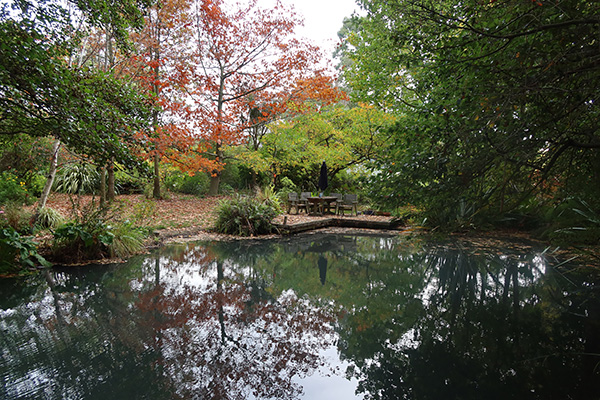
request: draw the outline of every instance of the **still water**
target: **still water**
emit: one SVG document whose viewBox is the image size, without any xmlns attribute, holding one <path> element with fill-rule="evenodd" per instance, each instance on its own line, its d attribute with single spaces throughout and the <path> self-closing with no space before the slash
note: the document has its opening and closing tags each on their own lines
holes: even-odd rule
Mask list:
<svg viewBox="0 0 600 400">
<path fill-rule="evenodd" d="M 523 243 L 484 243 L 476 247 L 453 242 L 432 244 L 396 237 L 325 233 L 301 235 L 279 240 L 175 244 L 124 264 L 49 270 L 23 280 L 0 281 L 0 399 L 441 399 L 600 399 L 600 298 L 598 268 L 562 263 L 541 248 Z"/>
</svg>

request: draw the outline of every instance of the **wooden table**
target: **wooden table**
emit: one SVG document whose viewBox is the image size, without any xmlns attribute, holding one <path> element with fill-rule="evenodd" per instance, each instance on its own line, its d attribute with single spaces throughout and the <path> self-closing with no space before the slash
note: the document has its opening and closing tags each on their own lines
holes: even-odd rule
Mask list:
<svg viewBox="0 0 600 400">
<path fill-rule="evenodd" d="M 310 214 L 317 214 L 322 215 L 324 212 L 324 207 L 326 203 L 329 210 L 331 202 L 335 202 L 338 198 L 334 196 L 327 196 L 319 197 L 313 196 L 315 197 L 311 197 L 305 198 L 310 205 L 311 210 Z"/>
</svg>

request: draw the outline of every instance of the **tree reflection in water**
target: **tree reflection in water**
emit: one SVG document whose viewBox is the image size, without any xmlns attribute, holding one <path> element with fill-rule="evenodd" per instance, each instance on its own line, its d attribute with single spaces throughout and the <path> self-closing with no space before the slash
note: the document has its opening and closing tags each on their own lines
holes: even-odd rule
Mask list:
<svg viewBox="0 0 600 400">
<path fill-rule="evenodd" d="M 600 301 L 597 270 L 573 270 L 548 267 L 542 256 L 490 255 L 473 255 L 474 249 L 435 248 L 419 258 L 427 268 L 424 275 L 427 286 L 418 296 L 424 305 L 409 328 L 394 316 L 383 316 L 377 325 L 388 329 L 393 340 L 383 342 L 369 335 L 360 335 L 358 327 L 343 333 L 347 341 L 354 342 L 356 334 L 362 336 L 357 349 L 343 349 L 347 357 L 355 361 L 354 375 L 360 379 L 359 390 L 365 393 L 367 399 L 598 399 L 600 391 Z M 419 259 L 406 259 L 408 266 Z M 364 319 L 354 314 L 351 318 Z"/>
<path fill-rule="evenodd" d="M 300 398 L 302 390 L 299 379 L 323 367 L 322 351 L 336 344 L 341 359 L 351 365 L 347 374 L 359 380 L 358 390 L 368 399 L 598 399 L 600 376 L 600 303 L 597 270 L 570 269 L 565 265 L 554 268 L 544 256 L 530 249 L 488 249 L 427 245 L 394 237 L 314 234 L 297 236 L 283 241 L 237 241 L 171 246 L 152 256 L 141 257 L 123 265 L 48 272 L 20 284 L 1 282 L 0 335 L 0 398 L 87 399 L 114 398 L 193 399 Z"/>
<path fill-rule="evenodd" d="M 332 344 L 332 313 L 325 308 L 316 308 L 290 291 L 274 296 L 269 293 L 263 280 L 251 267 L 231 264 L 229 260 L 217 258 L 219 248 L 184 246 L 172 248 L 169 256 L 143 259 L 124 268 L 96 267 L 103 270 L 95 282 L 87 272 L 80 278 L 76 270 L 49 275 L 49 290 L 39 283 L 38 291 L 16 307 L 9 317 L 3 312 L 2 349 L 7 361 L 0 364 L 5 389 L 0 389 L 0 398 L 108 398 L 165 398 L 201 399 L 299 398 L 303 388 L 292 379 L 308 375 L 323 363 L 318 351 Z M 29 354 L 35 354 L 36 360 L 31 360 L 24 348 L 29 339 L 38 344 Z M 33 310 L 36 328 L 28 328 L 29 310 Z"/>
<path fill-rule="evenodd" d="M 330 345 L 332 315 L 325 308 L 318 309 L 289 292 L 274 297 L 266 290 L 264 282 L 254 273 L 238 275 L 237 266 L 210 254 L 211 248 L 196 247 L 190 250 L 183 258 L 203 267 L 195 273 L 201 284 L 181 283 L 175 287 L 163 282 L 142 293 L 136 304 L 141 313 L 142 321 L 160 333 L 160 340 L 152 344 L 162 355 L 161 363 L 182 398 L 248 399 L 252 396 L 258 398 L 297 398 L 302 388 L 292 381 L 293 377 L 306 374 L 321 365 L 318 350 Z M 171 264 L 173 274 L 181 265 Z M 198 259 L 205 262 L 199 265 Z"/>
</svg>

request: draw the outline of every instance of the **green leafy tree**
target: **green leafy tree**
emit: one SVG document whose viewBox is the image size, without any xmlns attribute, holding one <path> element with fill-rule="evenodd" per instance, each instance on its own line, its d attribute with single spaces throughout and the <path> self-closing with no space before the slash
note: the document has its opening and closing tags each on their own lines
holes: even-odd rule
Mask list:
<svg viewBox="0 0 600 400">
<path fill-rule="evenodd" d="M 550 1 L 410 1 L 406 0 L 382 1 L 361 1 L 369 13 L 360 22 L 358 30 L 347 36 L 350 44 L 345 54 L 352 61 L 344 75 L 354 97 L 404 114 L 395 129 L 395 141 L 385 149 L 375 165 L 378 193 L 393 192 L 398 202 L 412 201 L 426 207 L 432 222 L 443 224 L 473 220 L 479 215 L 505 213 L 527 204 L 538 205 L 574 194 L 590 199 L 597 199 L 597 188 L 583 183 L 598 180 L 600 160 L 599 150 L 597 88 L 599 84 L 600 50 L 597 45 L 597 34 L 600 21 L 600 7 L 597 3 L 568 0 Z"/>
<path fill-rule="evenodd" d="M 23 1 L 15 1 L 9 4 L 4 4 L 0 10 L 0 36 L 2 43 L 0 47 L 0 108 L 0 135 L 13 135 L 24 133 L 34 136 L 54 136 L 75 151 L 92 156 L 100 162 L 114 158 L 130 165 L 136 165 L 137 159 L 131 150 L 139 144 L 135 137 L 135 131 L 147 125 L 150 112 L 146 98 L 140 95 L 134 86 L 107 73 L 84 67 L 79 63 L 70 63 L 69 59 L 74 53 L 80 37 L 72 25 L 73 16 L 58 2 L 44 1 L 33 4 Z M 137 7 L 143 3 L 129 1 L 108 7 L 92 2 L 83 1 L 74 3 L 87 22 L 91 24 L 105 23 L 111 25 L 119 42 L 125 42 L 124 32 L 130 25 L 136 25 L 140 11 Z"/>
<path fill-rule="evenodd" d="M 249 153 L 257 158 L 246 157 L 246 161 L 253 164 L 249 166 L 256 169 L 263 168 L 262 172 L 269 170 L 275 175 L 288 174 L 293 170 L 302 169 L 308 174 L 304 180 L 314 181 L 316 185 L 319 167 L 324 160 L 327 164 L 330 179 L 350 167 L 362 165 L 375 156 L 377 151 L 390 139 L 386 129 L 394 124 L 396 119 L 394 115 L 382 111 L 372 106 L 362 104 L 355 107 L 337 106 L 324 109 L 319 112 L 312 112 L 300 115 L 293 119 L 276 123 L 270 126 L 270 131 L 263 139 L 263 144 L 258 153 Z M 317 175 L 311 176 L 311 171 Z"/>
</svg>

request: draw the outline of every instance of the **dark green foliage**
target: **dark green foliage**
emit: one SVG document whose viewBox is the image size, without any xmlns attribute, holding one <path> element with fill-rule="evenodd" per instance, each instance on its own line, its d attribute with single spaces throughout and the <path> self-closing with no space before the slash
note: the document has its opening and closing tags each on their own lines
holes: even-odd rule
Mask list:
<svg viewBox="0 0 600 400">
<path fill-rule="evenodd" d="M 221 202 L 217 210 L 218 216 L 215 226 L 216 231 L 223 233 L 244 236 L 251 236 L 271 233 L 273 230 L 272 220 L 278 215 L 278 211 L 272 204 L 263 202 L 255 198 L 242 196 L 239 196 L 233 199 Z"/>
<path fill-rule="evenodd" d="M 551 226 L 548 233 L 550 238 L 559 243 L 582 243 L 595 245 L 600 243 L 600 215 L 590 204 L 583 200 L 578 198 L 568 198 L 549 213 L 548 217 L 551 221 Z"/>
<path fill-rule="evenodd" d="M 65 224 L 55 230 L 54 235 L 54 244 L 53 249 L 54 255 L 58 260 L 69 261 L 78 261 L 103 258 L 108 252 L 108 247 L 112 244 L 114 236 L 109 230 L 109 227 L 102 221 L 97 219 L 83 223 L 71 222 Z"/>
<path fill-rule="evenodd" d="M 221 190 L 224 192 L 232 192 L 238 189 L 243 189 L 243 181 L 240 175 L 240 169 L 236 162 L 228 162 L 225 166 L 221 173 L 221 180 L 220 184 L 225 186 L 229 188 L 229 190 Z"/>
<path fill-rule="evenodd" d="M 28 191 L 31 196 L 38 197 L 41 193 L 45 180 L 47 162 L 51 155 L 52 141 L 50 138 L 35 138 L 25 134 L 16 134 L 18 135 L 0 136 L 0 171 L 9 172 L 20 182 L 24 182 Z"/>
<path fill-rule="evenodd" d="M 207 194 L 209 189 L 210 181 L 209 177 L 203 172 L 199 172 L 192 176 L 186 175 L 183 179 L 179 186 L 175 190 L 182 193 L 195 195 L 198 196 L 203 196 Z"/>
<path fill-rule="evenodd" d="M 251 188 L 255 184 L 259 187 L 269 184 L 272 180 L 272 174 L 265 172 L 256 172 L 247 166 L 242 164 L 238 166 L 239 175 L 239 182 L 240 188 Z"/>
<path fill-rule="evenodd" d="M 116 191 L 120 194 L 139 194 L 144 192 L 144 187 L 148 180 L 147 176 L 146 176 L 138 171 L 125 171 L 119 168 L 115 172 L 115 183 Z"/>
<path fill-rule="evenodd" d="M 288 193 L 296 193 L 300 192 L 297 187 L 292 180 L 287 177 L 284 177 L 279 180 L 279 189 L 277 192 L 279 199 L 282 204 L 286 203 L 288 200 Z"/>
<path fill-rule="evenodd" d="M 550 203 L 574 196 L 582 198 L 597 210 L 598 185 L 590 184 L 600 179 L 600 141 L 598 123 L 600 113 L 596 88 L 600 86 L 600 48 L 597 44 L 600 19 L 600 3 L 571 0 L 547 1 L 478 1 L 377 0 L 364 2 L 368 15 L 352 27 L 357 31 L 353 49 L 346 50 L 351 62 L 346 74 L 356 99 L 386 106 L 403 115 L 392 132 L 395 141 L 382 150 L 372 169 L 371 196 L 381 203 L 415 204 L 424 210 L 431 225 L 450 227 L 480 226 L 527 205 L 529 210 L 538 213 Z"/>
<path fill-rule="evenodd" d="M 36 244 L 28 237 L 20 235 L 16 230 L 11 227 L 0 228 L 0 274 L 15 273 L 20 271 L 23 267 L 32 268 L 39 266 L 43 266 L 47 267 L 51 265 L 38 253 Z"/>
<path fill-rule="evenodd" d="M 24 11 L 16 17 L 4 8 L 0 9 L 0 89 L 3 94 L 0 98 L 0 108 L 3 112 L 0 122 L 0 135 L 27 134 L 31 136 L 53 136 L 59 138 L 71 149 L 103 162 L 113 158 L 130 167 L 139 165 L 139 161 L 130 149 L 141 144 L 135 137 L 135 131 L 147 127 L 150 120 L 151 112 L 148 99 L 140 94 L 130 83 L 122 81 L 109 74 L 82 66 L 72 67 L 65 62 L 76 43 L 75 38 L 64 34 L 70 31 L 69 20 L 62 16 L 63 10 L 55 4 L 55 15 L 49 15 L 49 9 L 35 9 L 32 16 Z M 97 6 L 100 13 L 112 13 L 113 8 Z M 27 3 L 18 2 L 21 6 Z"/>
<path fill-rule="evenodd" d="M 57 262 L 76 263 L 112 257 L 127 257 L 143 250 L 146 232 L 137 226 L 141 224 L 128 221 L 121 221 L 118 217 L 121 211 L 119 207 L 97 207 L 94 201 L 82 207 L 73 199 L 74 214 L 76 219 L 60 226 L 54 232 L 54 238 L 52 246 L 52 259 Z M 145 214 L 140 212 L 133 216 L 143 218 Z"/>
<path fill-rule="evenodd" d="M 99 207 L 93 202 L 81 207 L 79 203 L 79 197 L 71 198 L 74 213 L 76 219 L 58 227 L 54 232 L 54 238 L 52 247 L 53 257 L 56 261 L 63 262 L 78 262 L 103 258 L 109 254 L 109 247 L 113 241 L 114 235 L 108 222 L 111 218 L 110 209 L 103 207 Z"/>
</svg>

